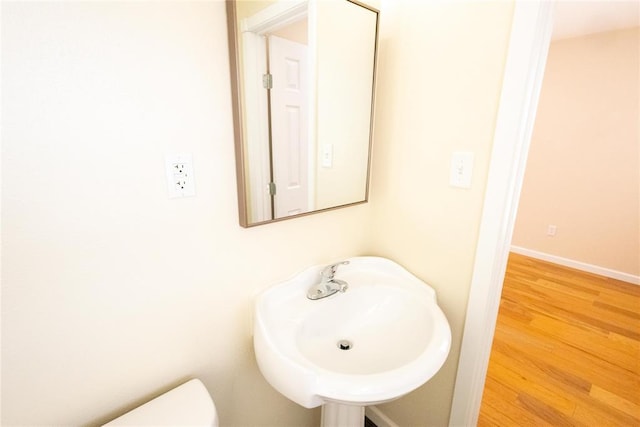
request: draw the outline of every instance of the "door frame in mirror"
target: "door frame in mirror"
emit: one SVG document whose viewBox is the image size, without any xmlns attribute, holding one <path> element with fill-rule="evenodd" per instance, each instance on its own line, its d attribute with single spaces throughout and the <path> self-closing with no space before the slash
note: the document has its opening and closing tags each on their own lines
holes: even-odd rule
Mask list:
<svg viewBox="0 0 640 427">
<path fill-rule="evenodd" d="M 236 22 L 242 35 L 242 51 L 237 54 L 242 56 L 241 84 L 244 92 L 241 97 L 246 115 L 253 119 L 245 121 L 242 129 L 245 139 L 243 146 L 245 153 L 243 159 L 252 167 L 247 169 L 245 177 L 249 190 L 245 187 L 245 197 L 247 223 L 255 223 L 273 220 L 274 209 L 268 183 L 272 182 L 272 160 L 273 150 L 270 135 L 268 106 L 269 100 L 267 93 L 262 85 L 262 74 L 267 68 L 266 60 L 268 53 L 264 35 L 306 18 L 313 13 L 307 0 L 288 1 L 284 2 L 276 2 L 253 15 Z M 311 93 L 309 101 L 310 110 L 308 116 L 311 121 L 315 116 L 313 109 L 315 98 Z M 315 58 L 309 60 L 309 80 L 313 81 L 314 64 Z M 315 40 L 309 40 L 309 47 L 313 52 Z M 314 123 L 308 123 L 310 129 L 315 129 Z M 310 201 L 315 197 L 310 194 Z"/>
</svg>

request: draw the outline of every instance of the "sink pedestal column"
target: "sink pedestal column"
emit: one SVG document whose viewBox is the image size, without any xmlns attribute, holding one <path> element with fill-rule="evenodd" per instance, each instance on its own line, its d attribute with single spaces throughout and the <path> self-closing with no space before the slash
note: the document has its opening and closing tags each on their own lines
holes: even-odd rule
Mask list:
<svg viewBox="0 0 640 427">
<path fill-rule="evenodd" d="M 326 403 L 322 406 L 321 413 L 321 427 L 361 427 L 364 425 L 365 411 L 365 407 L 363 406 L 339 404 L 337 403 Z"/>
</svg>

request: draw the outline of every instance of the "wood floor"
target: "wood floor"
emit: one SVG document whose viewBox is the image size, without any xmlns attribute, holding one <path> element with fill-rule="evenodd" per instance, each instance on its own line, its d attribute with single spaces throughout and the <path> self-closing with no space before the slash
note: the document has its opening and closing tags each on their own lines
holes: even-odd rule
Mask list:
<svg viewBox="0 0 640 427">
<path fill-rule="evenodd" d="M 582 272 L 511 253 L 506 275 L 478 425 L 483 427 L 490 426 L 640 426 L 640 286 Z"/>
</svg>

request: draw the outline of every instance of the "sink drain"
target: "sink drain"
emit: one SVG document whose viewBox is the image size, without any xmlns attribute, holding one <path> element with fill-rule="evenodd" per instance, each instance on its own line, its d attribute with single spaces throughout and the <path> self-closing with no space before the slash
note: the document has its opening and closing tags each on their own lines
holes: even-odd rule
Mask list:
<svg viewBox="0 0 640 427">
<path fill-rule="evenodd" d="M 353 345 L 350 341 L 346 340 L 341 340 L 339 341 L 338 341 L 337 345 L 340 350 L 349 350 L 351 349 Z"/>
</svg>

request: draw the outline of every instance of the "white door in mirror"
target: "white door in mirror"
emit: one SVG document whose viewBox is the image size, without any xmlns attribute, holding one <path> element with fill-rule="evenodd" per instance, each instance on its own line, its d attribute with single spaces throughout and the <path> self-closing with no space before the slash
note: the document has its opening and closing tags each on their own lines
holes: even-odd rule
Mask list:
<svg viewBox="0 0 640 427">
<path fill-rule="evenodd" d="M 182 155 L 168 156 L 165 157 L 165 166 L 168 188 L 169 198 L 180 198 L 184 197 L 195 196 L 195 187 L 192 160 L 192 156 L 189 154 L 180 154 Z"/>
<path fill-rule="evenodd" d="M 309 124 L 308 109 L 308 46 L 272 35 L 268 37 L 269 49 L 269 67 L 274 79 L 270 96 L 271 113 L 272 151 L 272 174 L 276 189 L 274 200 L 274 218 L 281 218 L 309 211 L 309 149 L 308 128 Z"/>
</svg>

